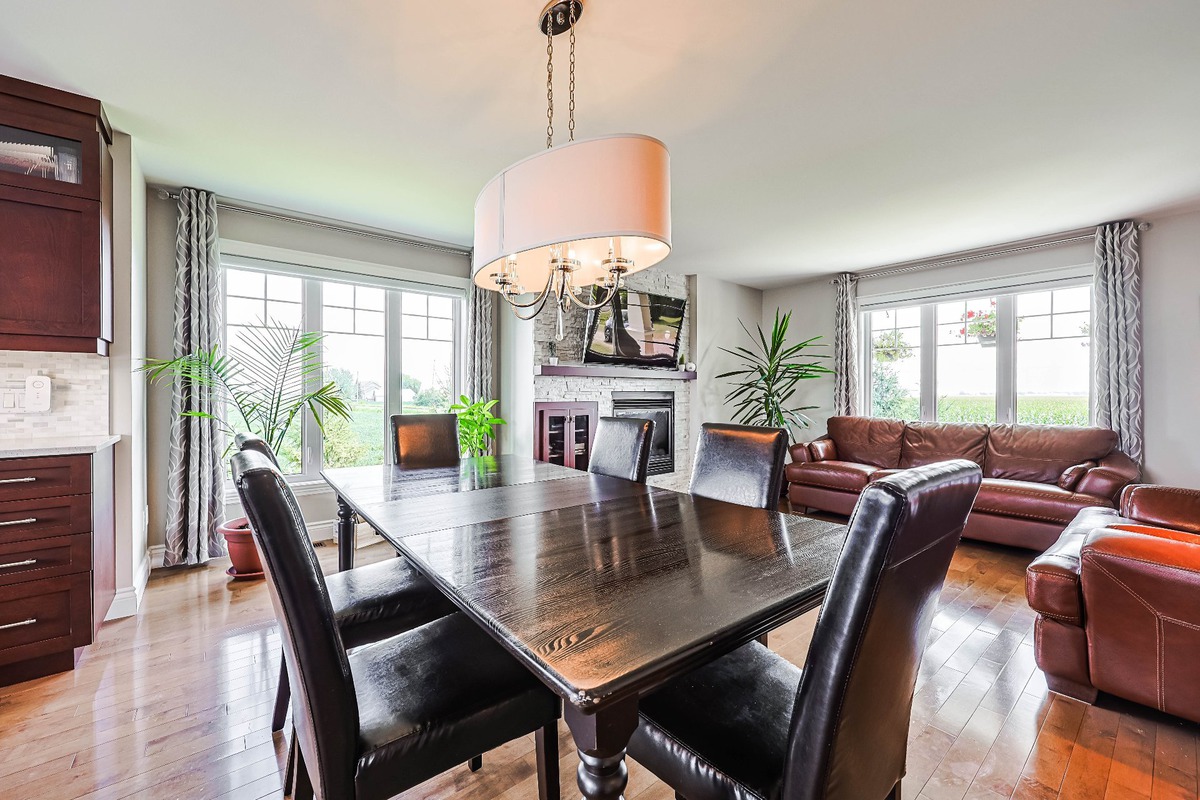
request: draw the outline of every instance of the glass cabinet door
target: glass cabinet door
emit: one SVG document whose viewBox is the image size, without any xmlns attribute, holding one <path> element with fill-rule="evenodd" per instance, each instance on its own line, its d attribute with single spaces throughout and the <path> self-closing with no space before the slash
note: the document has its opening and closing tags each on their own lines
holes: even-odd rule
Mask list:
<svg viewBox="0 0 1200 800">
<path fill-rule="evenodd" d="M 569 423 L 570 417 L 565 413 L 558 413 L 548 412 L 545 418 L 543 451 L 544 461 L 563 466 L 571 466 L 568 460 L 569 433 Z"/>
<path fill-rule="evenodd" d="M 572 418 L 574 458 L 571 466 L 584 471 L 588 469 L 590 450 L 589 436 L 590 432 L 590 415 L 585 413 L 576 413 Z"/>
<path fill-rule="evenodd" d="M 22 175 L 60 183 L 79 184 L 83 183 L 83 145 L 81 141 L 0 124 L 0 172 Z"/>
</svg>

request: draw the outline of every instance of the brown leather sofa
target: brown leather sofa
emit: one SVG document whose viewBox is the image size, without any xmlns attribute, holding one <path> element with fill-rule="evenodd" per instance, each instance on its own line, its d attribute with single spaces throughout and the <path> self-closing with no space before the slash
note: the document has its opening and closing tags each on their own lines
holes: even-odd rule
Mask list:
<svg viewBox="0 0 1200 800">
<path fill-rule="evenodd" d="M 1100 690 L 1200 723 L 1200 682 L 1196 678 L 1196 664 L 1200 656 L 1200 490 L 1136 484 L 1123 491 L 1119 510 L 1088 509 L 1080 513 L 1049 550 L 1029 564 L 1025 589 L 1030 606 L 1039 614 L 1035 624 L 1035 656 L 1051 690 L 1092 703 Z"/>
<path fill-rule="evenodd" d="M 792 461 L 784 475 L 789 482 L 788 497 L 794 505 L 848 515 L 867 483 L 905 469 L 955 458 L 968 458 L 983 467 L 984 480 L 963 536 L 1044 551 L 1082 508 L 1113 508 L 1122 489 L 1140 475 L 1137 465 L 1116 448 L 1117 435 L 1108 429 L 1083 427 L 960 423 L 925 423 L 864 417 L 840 416 L 829 419 L 827 436 L 791 448 Z"/>
</svg>

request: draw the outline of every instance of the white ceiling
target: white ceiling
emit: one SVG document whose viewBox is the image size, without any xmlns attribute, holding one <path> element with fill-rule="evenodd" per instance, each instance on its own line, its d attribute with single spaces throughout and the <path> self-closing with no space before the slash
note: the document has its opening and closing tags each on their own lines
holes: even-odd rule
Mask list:
<svg viewBox="0 0 1200 800">
<path fill-rule="evenodd" d="M 766 287 L 840 269 L 855 269 L 1028 237 L 1200 201 L 1200 3 L 1195 0 L 789 0 L 590 0 L 578 30 L 578 134 L 636 131 L 661 137 L 672 150 L 675 251 L 664 267 Z M 150 182 L 206 187 L 228 197 L 469 245 L 475 194 L 496 171 L 544 145 L 544 43 L 534 25 L 543 0 L 444 3 L 431 0 L 153 0 L 30 2 L 0 0 L 0 72 L 101 98 L 115 126 L 131 133 Z M 559 109 L 565 109 L 565 82 L 559 81 Z"/>
</svg>

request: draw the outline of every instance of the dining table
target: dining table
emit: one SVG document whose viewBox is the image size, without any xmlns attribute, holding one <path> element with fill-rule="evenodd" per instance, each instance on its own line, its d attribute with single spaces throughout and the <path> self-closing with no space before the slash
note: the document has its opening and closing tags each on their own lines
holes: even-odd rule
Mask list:
<svg viewBox="0 0 1200 800">
<path fill-rule="evenodd" d="M 847 534 L 845 525 L 793 514 L 738 505 L 510 455 L 464 458 L 455 466 L 415 469 L 387 465 L 325 469 L 321 474 L 338 496 L 339 568 L 352 567 L 357 518 L 364 520 L 459 608 L 563 700 L 563 714 L 580 756 L 576 782 L 586 800 L 620 800 L 627 784 L 626 747 L 638 723 L 638 699 L 666 682 L 710 662 L 821 605 Z"/>
</svg>

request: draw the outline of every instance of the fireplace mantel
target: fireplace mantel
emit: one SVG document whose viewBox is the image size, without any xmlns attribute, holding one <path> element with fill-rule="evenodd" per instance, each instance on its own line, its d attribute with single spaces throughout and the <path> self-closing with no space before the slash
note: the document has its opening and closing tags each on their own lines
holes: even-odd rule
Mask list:
<svg viewBox="0 0 1200 800">
<path fill-rule="evenodd" d="M 674 370 L 657 368 L 642 368 L 612 365 L 608 366 L 576 364 L 562 364 L 556 365 L 545 364 L 535 367 L 535 376 L 549 376 L 595 378 L 624 378 L 660 380 L 673 380 L 692 381 L 696 380 L 697 374 L 693 371 Z"/>
</svg>

